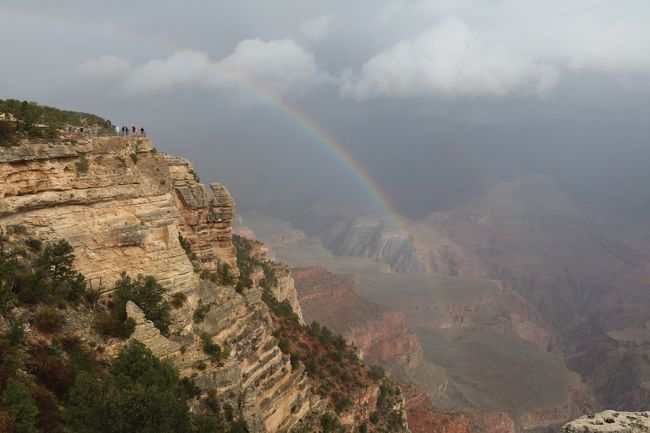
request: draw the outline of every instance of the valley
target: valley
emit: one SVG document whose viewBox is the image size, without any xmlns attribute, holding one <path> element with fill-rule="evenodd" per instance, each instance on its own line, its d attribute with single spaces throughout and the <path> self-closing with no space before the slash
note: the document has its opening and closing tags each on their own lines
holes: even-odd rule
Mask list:
<svg viewBox="0 0 650 433">
<path fill-rule="evenodd" d="M 520 430 L 553 428 L 571 418 L 602 408 L 643 410 L 648 398 L 650 348 L 647 323 L 650 318 L 650 249 L 647 242 L 650 232 L 641 223 L 627 224 L 621 219 L 578 203 L 562 191 L 551 176 L 533 175 L 495 186 L 484 195 L 447 211 L 437 211 L 420 220 L 408 222 L 413 249 L 403 247 L 408 237 L 377 216 L 342 218 L 318 235 L 307 236 L 286 222 L 258 215 L 249 222 L 252 232 L 268 242 L 277 257 L 295 267 L 321 266 L 339 277 L 340 282 L 306 282 L 307 292 L 322 284 L 331 288 L 342 284 L 364 300 L 402 314 L 410 332 L 416 337 L 423 359 L 397 368 L 383 360 L 395 378 L 417 384 L 435 408 L 470 408 L 508 414 Z M 313 318 L 344 330 L 354 316 L 347 313 L 353 306 L 332 291 L 326 308 Z M 368 325 L 366 331 L 379 340 L 391 341 L 389 336 Z M 276 232 L 281 225 L 283 236 L 270 239 L 265 233 Z M 244 213 L 243 224 L 249 223 Z"/>
</svg>

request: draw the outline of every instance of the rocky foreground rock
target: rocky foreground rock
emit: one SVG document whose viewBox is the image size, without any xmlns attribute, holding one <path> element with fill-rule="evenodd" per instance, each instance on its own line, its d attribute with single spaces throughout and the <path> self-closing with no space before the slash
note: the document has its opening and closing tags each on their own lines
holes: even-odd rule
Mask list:
<svg viewBox="0 0 650 433">
<path fill-rule="evenodd" d="M 650 412 L 623 412 L 608 410 L 592 415 L 587 415 L 565 424 L 562 428 L 563 433 L 641 433 L 650 432 Z"/>
</svg>

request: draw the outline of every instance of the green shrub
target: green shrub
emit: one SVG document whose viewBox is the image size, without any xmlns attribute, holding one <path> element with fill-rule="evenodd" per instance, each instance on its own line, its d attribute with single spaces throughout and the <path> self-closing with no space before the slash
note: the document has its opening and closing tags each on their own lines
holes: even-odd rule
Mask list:
<svg viewBox="0 0 650 433">
<path fill-rule="evenodd" d="M 68 395 L 64 416 L 72 433 L 90 433 L 106 431 L 106 422 L 110 419 L 111 431 L 118 433 L 139 432 L 190 433 L 190 415 L 186 402 L 178 393 L 178 372 L 168 360 L 162 361 L 155 356 L 141 343 L 132 340 L 118 355 L 107 372 L 96 374 L 85 372 L 79 373 Z"/>
<path fill-rule="evenodd" d="M 340 430 L 341 426 L 340 422 L 337 416 L 328 412 L 327 412 L 321 416 L 321 425 L 323 433 L 329 433 L 336 432 Z"/>
<path fill-rule="evenodd" d="M 147 319 L 152 321 L 157 328 L 164 334 L 168 333 L 171 322 L 171 308 L 168 302 L 164 300 L 164 294 L 168 291 L 158 283 L 153 276 L 145 276 L 140 274 L 133 278 L 124 273 L 120 277 L 115 286 L 115 296 L 113 308 L 117 317 L 123 321 L 126 320 L 126 303 L 130 300 L 141 308 Z"/>
<path fill-rule="evenodd" d="M 190 243 L 179 233 L 178 239 L 181 246 L 184 250 L 191 261 L 199 261 L 198 257 L 194 251 L 193 253 Z"/>
<path fill-rule="evenodd" d="M 62 314 L 53 309 L 49 307 L 44 307 L 38 309 L 34 314 L 32 318 L 34 324 L 37 329 L 41 331 L 50 333 L 58 331 L 63 324 L 65 320 Z"/>
<path fill-rule="evenodd" d="M 373 366 L 370 366 L 368 371 L 371 378 L 375 380 L 379 380 L 384 378 L 385 377 L 385 373 L 383 368 L 379 366 L 371 365 Z"/>
<path fill-rule="evenodd" d="M 42 241 L 38 239 L 32 238 L 28 238 L 25 242 L 25 244 L 32 252 L 37 253 L 41 251 L 42 247 Z"/>
<path fill-rule="evenodd" d="M 24 343 L 25 339 L 24 321 L 20 320 L 15 320 L 10 324 L 9 328 L 2 337 L 7 340 L 12 347 L 17 347 Z"/>
<path fill-rule="evenodd" d="M 299 353 L 295 352 L 291 352 L 290 357 L 290 361 L 292 368 L 293 369 L 297 368 L 298 365 L 300 360 L 300 356 Z"/>
<path fill-rule="evenodd" d="M 15 235 L 22 236 L 27 234 L 27 228 L 22 225 L 19 224 L 15 225 L 11 225 L 7 226 L 7 233 L 10 234 Z"/>
<path fill-rule="evenodd" d="M 36 404 L 26 388 L 22 383 L 10 378 L 4 391 L 0 396 L 0 402 L 5 410 L 12 415 L 14 430 L 15 433 L 37 433 L 37 427 L 36 429 L 38 410 Z"/>
<path fill-rule="evenodd" d="M 181 308 L 187 299 L 187 296 L 183 293 L 181 292 L 177 292 L 172 295 L 172 299 L 171 304 L 175 309 L 177 309 Z"/>
<path fill-rule="evenodd" d="M 205 354 L 208 355 L 213 362 L 219 362 L 223 357 L 221 347 L 216 343 L 215 343 L 210 335 L 206 333 L 201 334 L 202 345 L 202 349 Z"/>
<path fill-rule="evenodd" d="M 112 312 L 101 313 L 97 314 L 94 324 L 96 328 L 101 334 L 124 339 L 128 338 L 134 332 L 136 324 L 132 318 L 128 318 L 122 319 L 111 311 Z"/>
<path fill-rule="evenodd" d="M 202 300 L 199 300 L 198 306 L 197 307 L 193 314 L 193 321 L 197 324 L 202 323 L 209 312 L 213 304 L 211 303 L 203 304 Z"/>
<path fill-rule="evenodd" d="M 289 343 L 287 339 L 281 338 L 278 342 L 278 346 L 283 353 L 288 353 L 289 351 Z"/>
</svg>

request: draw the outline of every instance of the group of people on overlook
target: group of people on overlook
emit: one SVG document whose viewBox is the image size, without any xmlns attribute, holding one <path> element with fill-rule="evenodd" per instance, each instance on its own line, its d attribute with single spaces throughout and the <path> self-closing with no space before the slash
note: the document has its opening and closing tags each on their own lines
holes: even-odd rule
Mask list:
<svg viewBox="0 0 650 433">
<path fill-rule="evenodd" d="M 143 127 L 138 128 L 134 125 L 131 125 L 131 128 L 124 126 L 120 127 L 116 125 L 115 128 L 115 132 L 120 135 L 129 135 L 130 131 L 133 135 L 137 135 L 139 132 L 139 135 L 144 136 L 146 135 Z"/>
</svg>

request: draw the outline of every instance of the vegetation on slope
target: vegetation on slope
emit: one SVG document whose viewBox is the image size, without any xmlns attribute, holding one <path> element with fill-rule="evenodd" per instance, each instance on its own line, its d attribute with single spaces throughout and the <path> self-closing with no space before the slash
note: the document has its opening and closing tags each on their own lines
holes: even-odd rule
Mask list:
<svg viewBox="0 0 650 433">
<path fill-rule="evenodd" d="M 268 306 L 274 319 L 275 328 L 274 335 L 278 340 L 278 346 L 285 354 L 289 355 L 292 367 L 297 369 L 301 362 L 316 392 L 323 397 L 328 399 L 330 412 L 325 413 L 321 419 L 320 428 L 322 432 L 334 432 L 343 431 L 338 416 L 354 408 L 356 397 L 373 386 L 379 386 L 379 393 L 375 410 L 370 413 L 367 421 L 360 422 L 357 428 L 359 432 L 396 432 L 402 430 L 404 422 L 401 410 L 394 409 L 401 400 L 400 389 L 386 378 L 382 368 L 367 365 L 359 358 L 355 348 L 347 344 L 343 336 L 333 334 L 327 327 L 314 322 L 309 326 L 302 325 L 287 299 L 279 303 L 270 289 L 277 284 L 276 269 L 282 265 L 267 261 L 262 261 L 251 256 L 255 242 L 236 235 L 234 239 L 240 273 L 240 284 L 250 287 L 250 276 L 256 267 L 262 267 L 265 277 L 260 284 L 263 289 L 262 299 Z"/>
<path fill-rule="evenodd" d="M 169 324 L 169 306 L 162 298 L 164 291 L 151 277 L 122 275 L 115 288 L 113 299 L 105 305 L 98 301 L 97 293 L 88 288 L 82 275 L 72 268 L 74 257 L 72 247 L 65 241 L 43 244 L 28 237 L 26 230 L 13 226 L 7 235 L 0 229 L 0 431 L 17 433 L 58 432 L 87 433 L 101 431 L 119 433 L 143 432 L 242 433 L 247 431 L 246 423 L 237 420 L 217 406 L 208 408 L 199 416 L 189 412 L 189 403 L 198 396 L 196 387 L 189 379 L 180 379 L 178 372 L 169 361 L 161 361 L 140 343 L 130 340 L 112 360 L 104 351 L 104 337 L 87 326 L 110 317 L 113 321 L 113 328 L 97 328 L 102 331 L 119 329 L 118 337 L 126 338 L 134 330 L 125 313 L 126 301 L 133 300 L 142 308 L 146 316 L 164 330 Z"/>
<path fill-rule="evenodd" d="M 4 115 L 4 119 L 0 119 L 0 146 L 17 145 L 21 139 L 32 138 L 57 138 L 61 130 L 69 126 L 82 127 L 100 132 L 114 132 L 111 122 L 93 114 L 63 110 L 46 106 L 39 105 L 33 102 L 10 99 L 0 100 L 0 115 Z"/>
</svg>

